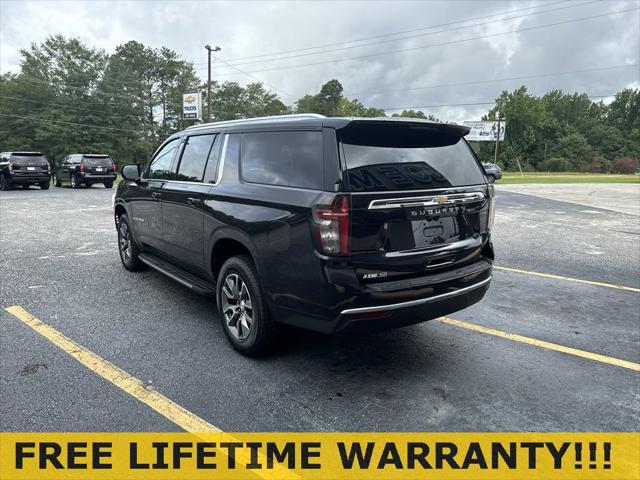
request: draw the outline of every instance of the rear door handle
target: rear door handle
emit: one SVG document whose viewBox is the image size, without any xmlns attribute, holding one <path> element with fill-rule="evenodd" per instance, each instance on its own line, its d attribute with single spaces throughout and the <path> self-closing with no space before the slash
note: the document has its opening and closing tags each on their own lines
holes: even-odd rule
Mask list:
<svg viewBox="0 0 640 480">
<path fill-rule="evenodd" d="M 202 204 L 202 200 L 197 198 L 190 197 L 186 199 L 189 205 L 196 206 Z"/>
<path fill-rule="evenodd" d="M 161 199 L 162 194 L 158 192 L 152 192 L 152 198 L 157 201 Z"/>
</svg>

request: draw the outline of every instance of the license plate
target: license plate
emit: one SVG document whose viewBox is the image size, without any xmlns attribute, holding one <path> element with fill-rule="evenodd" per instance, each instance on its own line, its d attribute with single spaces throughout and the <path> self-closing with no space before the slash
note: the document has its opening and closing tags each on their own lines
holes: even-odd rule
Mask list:
<svg viewBox="0 0 640 480">
<path fill-rule="evenodd" d="M 97 167 L 96 166 L 95 171 L 100 172 L 104 171 L 103 170 L 103 168 L 101 167 Z"/>
<path fill-rule="evenodd" d="M 33 171 L 35 170 L 35 167 L 33 167 L 30 166 L 26 168 L 28 169 L 26 170 Z"/>
</svg>

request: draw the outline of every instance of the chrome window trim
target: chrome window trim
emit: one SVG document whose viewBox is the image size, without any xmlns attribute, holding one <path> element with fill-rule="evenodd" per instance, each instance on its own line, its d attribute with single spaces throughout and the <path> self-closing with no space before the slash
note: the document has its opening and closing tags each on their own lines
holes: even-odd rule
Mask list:
<svg viewBox="0 0 640 480">
<path fill-rule="evenodd" d="M 489 276 L 489 277 L 475 284 L 450 292 L 430 297 L 404 302 L 389 305 L 385 305 L 366 307 L 347 309 L 342 311 L 340 315 L 349 315 L 353 314 L 374 312 L 390 310 L 395 310 L 419 305 L 459 295 L 483 286 L 490 282 L 493 276 Z"/>
<path fill-rule="evenodd" d="M 439 195 L 383 199 L 372 200 L 368 207 L 369 210 L 378 209 L 386 209 L 425 206 L 437 206 L 484 201 L 485 197 L 484 193 L 480 191 L 475 192 L 450 193 L 443 195 L 447 198 L 444 202 L 438 202 L 436 199 Z"/>
<path fill-rule="evenodd" d="M 217 174 L 215 183 L 206 183 L 202 181 L 201 182 L 185 181 L 174 180 L 164 179 L 149 179 L 142 177 L 139 179 L 146 182 L 154 181 L 156 182 L 167 183 L 181 184 L 196 185 L 203 185 L 214 186 L 218 185 L 222 177 L 223 168 L 224 164 L 224 159 L 226 152 L 228 138 L 229 134 L 225 134 L 225 136 L 220 158 L 219 166 Z"/>
</svg>

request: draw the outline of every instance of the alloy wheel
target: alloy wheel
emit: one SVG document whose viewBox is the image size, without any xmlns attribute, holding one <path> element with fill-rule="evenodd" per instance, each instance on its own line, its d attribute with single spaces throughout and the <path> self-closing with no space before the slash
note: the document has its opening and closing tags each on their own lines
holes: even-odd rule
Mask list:
<svg viewBox="0 0 640 480">
<path fill-rule="evenodd" d="M 253 325 L 253 309 L 250 294 L 247 286 L 241 277 L 238 274 L 232 273 L 226 276 L 222 289 L 223 296 L 221 300 L 222 306 L 222 312 L 224 316 L 226 324 L 229 330 L 234 337 L 240 340 L 246 339 L 250 333 Z"/>
<path fill-rule="evenodd" d="M 124 222 L 120 222 L 119 233 L 119 243 L 120 251 L 122 258 L 125 263 L 129 263 L 131 256 L 131 241 L 128 229 L 128 225 Z"/>
</svg>

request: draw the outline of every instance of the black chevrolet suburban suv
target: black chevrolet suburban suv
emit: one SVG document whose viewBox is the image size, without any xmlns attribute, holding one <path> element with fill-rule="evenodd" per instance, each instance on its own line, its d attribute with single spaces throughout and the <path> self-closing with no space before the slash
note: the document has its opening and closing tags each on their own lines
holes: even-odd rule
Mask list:
<svg viewBox="0 0 640 480">
<path fill-rule="evenodd" d="M 64 158 L 57 166 L 54 173 L 54 183 L 56 187 L 61 187 L 65 182 L 75 189 L 79 188 L 83 185 L 90 187 L 94 184 L 101 183 L 107 188 L 112 188 L 117 175 L 117 170 L 116 165 L 109 155 L 103 154 L 72 154 Z"/>
<path fill-rule="evenodd" d="M 221 122 L 191 127 L 166 139 L 146 165 L 125 165 L 121 171 L 123 179 L 113 198 L 120 257 L 126 269 L 135 270 L 148 265 L 199 293 L 215 295 L 223 329 L 231 344 L 242 353 L 254 356 L 270 345 L 279 322 L 330 334 L 360 328 L 390 328 L 417 323 L 456 311 L 481 300 L 490 285 L 494 254 L 490 235 L 494 216 L 494 189 L 464 138 L 468 127 L 404 119 L 327 118 L 317 115 L 294 115 Z"/>
<path fill-rule="evenodd" d="M 45 155 L 41 152 L 23 151 L 21 152 L 4 152 L 0 153 L 0 190 L 9 190 L 18 185 L 25 189 L 32 185 L 38 185 L 42 189 L 48 189 L 50 185 L 51 175 L 51 170 L 50 165 Z"/>
</svg>

